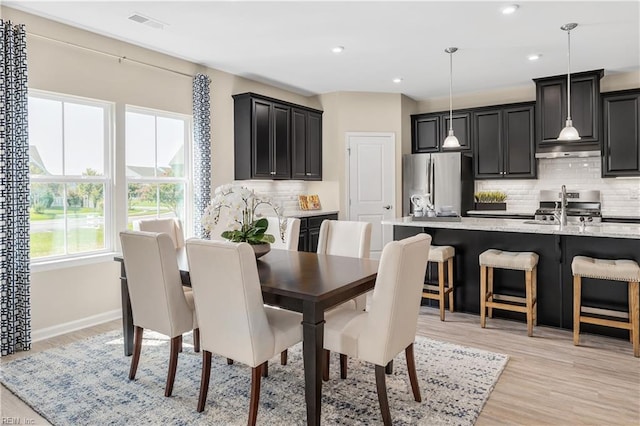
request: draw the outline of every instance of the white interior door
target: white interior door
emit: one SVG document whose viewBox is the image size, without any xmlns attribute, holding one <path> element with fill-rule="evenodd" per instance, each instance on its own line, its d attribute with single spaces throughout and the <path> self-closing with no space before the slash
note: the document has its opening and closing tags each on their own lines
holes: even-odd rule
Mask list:
<svg viewBox="0 0 640 426">
<path fill-rule="evenodd" d="M 347 199 L 348 219 L 354 221 L 364 221 L 372 223 L 371 252 L 371 257 L 379 260 L 383 246 L 393 240 L 392 227 L 380 225 L 383 219 L 392 219 L 395 215 L 393 209 L 395 197 L 395 133 L 354 133 L 348 132 L 346 136 L 346 141 L 348 161 L 347 186 Z"/>
</svg>

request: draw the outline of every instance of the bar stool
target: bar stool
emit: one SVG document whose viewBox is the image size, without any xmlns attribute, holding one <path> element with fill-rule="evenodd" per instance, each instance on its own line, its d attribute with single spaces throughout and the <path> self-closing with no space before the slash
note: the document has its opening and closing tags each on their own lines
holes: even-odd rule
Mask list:
<svg viewBox="0 0 640 426">
<path fill-rule="evenodd" d="M 451 246 L 431 246 L 429 251 L 428 262 L 433 262 L 438 264 L 438 286 L 432 285 L 425 285 L 422 297 L 439 301 L 440 315 L 441 322 L 445 320 L 445 296 L 448 296 L 449 308 L 450 312 L 454 311 L 453 276 L 453 259 L 455 255 L 455 249 Z M 447 281 L 448 285 L 445 289 L 445 270 L 444 266 L 446 262 L 447 266 Z"/>
<path fill-rule="evenodd" d="M 481 268 L 480 275 L 481 327 L 485 329 L 487 308 L 489 317 L 492 318 L 492 308 L 525 313 L 527 318 L 527 333 L 530 338 L 533 333 L 533 327 L 537 322 L 537 303 L 536 288 L 538 255 L 533 252 L 511 252 L 494 249 L 489 249 L 480 254 L 479 261 Z M 525 271 L 525 297 L 518 297 L 493 293 L 493 268 Z"/>
<path fill-rule="evenodd" d="M 640 268 L 634 260 L 609 260 L 593 258 L 582 256 L 574 256 L 572 263 L 572 273 L 574 277 L 573 285 L 574 291 L 574 304 L 573 337 L 574 345 L 579 345 L 580 323 L 587 323 L 629 330 L 635 357 L 640 357 L 640 307 L 639 294 Z M 629 308 L 628 313 L 585 306 L 581 304 L 582 277 L 625 282 L 628 282 Z M 628 319 L 625 321 L 599 318 L 581 315 L 583 313 L 593 314 Z"/>
</svg>

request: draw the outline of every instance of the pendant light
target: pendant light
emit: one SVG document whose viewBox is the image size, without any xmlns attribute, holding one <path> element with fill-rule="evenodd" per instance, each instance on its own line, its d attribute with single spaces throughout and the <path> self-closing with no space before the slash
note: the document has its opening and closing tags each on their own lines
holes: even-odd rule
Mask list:
<svg viewBox="0 0 640 426">
<path fill-rule="evenodd" d="M 445 53 L 449 53 L 450 57 L 450 107 L 449 128 L 448 135 L 445 139 L 442 146 L 444 148 L 453 148 L 460 147 L 460 144 L 457 138 L 455 137 L 453 129 L 452 112 L 452 55 L 459 49 L 456 47 L 450 47 L 445 49 Z"/>
<path fill-rule="evenodd" d="M 567 85 L 567 118 L 565 126 L 561 131 L 557 139 L 560 141 L 573 141 L 581 139 L 577 130 L 573 125 L 571 117 L 571 105 L 570 90 L 571 82 L 570 78 L 571 68 L 571 51 L 570 32 L 579 25 L 576 23 L 569 23 L 559 27 L 563 30 L 567 32 L 568 38 L 568 62 Z"/>
</svg>

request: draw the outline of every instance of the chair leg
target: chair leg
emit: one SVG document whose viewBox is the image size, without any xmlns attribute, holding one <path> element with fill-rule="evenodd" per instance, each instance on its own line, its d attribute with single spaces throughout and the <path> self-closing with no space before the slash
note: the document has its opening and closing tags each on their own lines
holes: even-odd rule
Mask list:
<svg viewBox="0 0 640 426">
<path fill-rule="evenodd" d="M 448 271 L 447 272 L 448 288 L 450 289 L 449 294 L 449 310 L 450 312 L 454 312 L 454 293 L 453 288 L 454 284 L 453 273 L 453 258 L 449 258 L 447 262 Z"/>
<path fill-rule="evenodd" d="M 580 322 L 581 300 L 581 276 L 574 276 L 573 285 L 574 294 L 573 295 L 573 342 L 575 346 L 579 345 Z"/>
<path fill-rule="evenodd" d="M 532 271 L 532 281 L 533 303 L 533 321 L 535 326 L 537 326 L 537 309 L 538 305 L 537 298 L 537 266 L 535 266 Z"/>
<path fill-rule="evenodd" d="M 377 391 L 379 403 L 383 420 L 384 426 L 392 426 L 390 411 L 388 401 L 386 385 L 385 367 L 383 366 L 375 365 L 375 372 Z"/>
<path fill-rule="evenodd" d="M 628 302 L 629 322 L 631 326 L 631 327 L 629 331 L 629 339 L 632 344 L 633 342 L 634 330 L 632 318 L 633 306 L 632 307 L 633 301 L 633 293 L 632 282 L 628 282 Z"/>
<path fill-rule="evenodd" d="M 323 349 L 323 381 L 327 381 L 329 380 L 330 360 L 330 351 L 325 349 Z"/>
<path fill-rule="evenodd" d="M 262 377 L 268 377 L 268 362 L 267 360 L 264 364 L 263 362 L 262 371 Z"/>
<path fill-rule="evenodd" d="M 227 358 L 227 365 L 232 365 L 234 364 L 234 360 L 229 358 Z"/>
<path fill-rule="evenodd" d="M 525 274 L 526 278 L 525 279 L 526 306 L 527 329 L 527 333 L 530 338 L 533 334 L 533 300 L 532 279 L 533 271 L 526 271 Z"/>
<path fill-rule="evenodd" d="M 491 302 L 493 302 L 493 296 L 494 292 L 493 288 L 494 280 L 494 268 L 492 267 L 488 267 L 487 289 L 489 294 L 488 299 Z M 489 318 L 493 318 L 493 308 L 490 306 L 488 309 L 488 316 Z"/>
<path fill-rule="evenodd" d="M 348 356 L 344 354 L 340 354 L 340 375 L 341 379 L 346 379 L 347 377 L 347 364 Z"/>
<path fill-rule="evenodd" d="M 251 383 L 250 404 L 248 422 L 247 424 L 250 426 L 254 426 L 256 424 L 258 408 L 260 393 L 261 377 L 261 373 L 264 367 L 268 364 L 266 362 L 256 367 L 252 367 L 252 379 Z"/>
<path fill-rule="evenodd" d="M 486 283 L 487 267 L 485 266 L 481 266 L 480 271 L 480 317 L 481 327 L 485 329 L 486 323 L 486 301 L 487 281 Z"/>
<path fill-rule="evenodd" d="M 140 357 L 142 343 L 143 331 L 143 327 L 136 326 L 134 332 L 134 349 L 132 358 L 131 363 L 129 375 L 129 379 L 132 380 L 135 378 L 136 373 Z"/>
<path fill-rule="evenodd" d="M 631 327 L 633 331 L 633 347 L 634 357 L 640 357 L 640 297 L 639 292 L 640 284 L 637 282 L 629 282 L 629 288 L 631 289 L 632 297 L 631 296 L 632 304 L 631 309 L 629 315 L 630 317 Z"/>
<path fill-rule="evenodd" d="M 204 411 L 204 407 L 206 402 L 209 384 L 210 378 L 211 365 L 211 361 L 212 353 L 203 349 L 202 354 L 202 366 L 201 379 L 200 390 L 197 408 L 197 411 L 200 412 Z"/>
<path fill-rule="evenodd" d="M 288 357 L 288 351 L 286 348 L 285 350 L 281 352 L 281 365 L 287 365 Z"/>
<path fill-rule="evenodd" d="M 422 402 L 415 366 L 415 360 L 414 356 L 413 343 L 405 348 L 405 353 L 410 382 L 414 397 L 416 402 Z"/>
<path fill-rule="evenodd" d="M 171 396 L 175 378 L 177 366 L 178 356 L 179 351 L 181 347 L 182 335 L 171 338 L 171 352 L 170 357 L 169 368 L 165 390 L 165 396 L 167 397 Z"/>
<path fill-rule="evenodd" d="M 199 328 L 197 328 L 193 330 L 194 351 L 195 352 L 197 353 L 200 352 L 200 337 Z"/>
<path fill-rule="evenodd" d="M 440 320 L 443 321 L 445 320 L 445 308 L 444 303 L 445 299 L 444 288 L 444 279 L 445 281 L 444 272 L 444 262 L 438 262 L 438 282 L 439 292 L 438 296 L 440 316 Z"/>
<path fill-rule="evenodd" d="M 393 360 L 390 360 L 385 367 L 385 373 L 388 375 L 394 374 L 393 373 Z"/>
</svg>

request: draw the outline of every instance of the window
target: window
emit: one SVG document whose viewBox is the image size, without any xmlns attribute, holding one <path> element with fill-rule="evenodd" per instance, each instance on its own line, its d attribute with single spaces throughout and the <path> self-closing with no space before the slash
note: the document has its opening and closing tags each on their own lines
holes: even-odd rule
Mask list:
<svg viewBox="0 0 640 426">
<path fill-rule="evenodd" d="M 110 203 L 112 190 L 110 149 L 111 143 L 111 119 L 113 106 L 109 103 L 74 97 L 31 91 L 29 95 L 29 130 L 31 187 L 30 192 L 30 234 L 31 258 L 35 260 L 42 258 L 53 259 L 60 257 L 72 257 L 94 252 L 107 251 L 113 249 L 110 235 L 111 223 Z"/>
<path fill-rule="evenodd" d="M 191 117 L 183 115 L 155 111 L 132 107 L 127 107 L 126 116 L 126 166 L 128 210 L 128 226 L 131 230 L 134 221 L 146 218 L 165 217 L 177 217 L 185 221 L 189 210 L 184 200 L 190 199 L 189 164 Z"/>
</svg>

